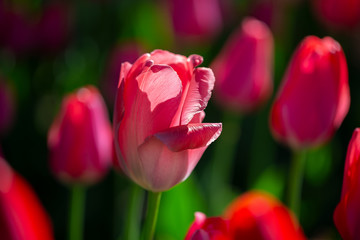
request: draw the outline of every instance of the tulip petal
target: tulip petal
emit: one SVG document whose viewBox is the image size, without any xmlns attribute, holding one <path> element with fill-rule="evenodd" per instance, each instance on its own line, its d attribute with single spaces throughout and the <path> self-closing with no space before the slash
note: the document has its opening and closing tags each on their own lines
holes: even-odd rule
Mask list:
<svg viewBox="0 0 360 240">
<path fill-rule="evenodd" d="M 158 133 L 146 139 L 146 140 L 138 149 L 141 162 L 141 166 L 144 173 L 142 176 L 145 178 L 141 184 L 143 187 L 154 191 L 164 191 L 186 179 L 191 173 L 209 144 L 213 141 L 220 135 L 222 127 L 220 123 L 218 124 L 189 124 L 189 126 L 180 126 L 171 128 L 166 131 Z"/>
<path fill-rule="evenodd" d="M 211 69 L 207 68 L 196 68 L 193 73 L 193 76 L 187 91 L 181 115 L 181 124 L 184 125 L 189 123 L 194 116 L 196 114 L 200 112 L 205 109 L 210 98 L 212 90 L 214 86 L 215 78 L 213 73 Z"/>
<path fill-rule="evenodd" d="M 183 89 L 184 88 L 190 80 L 193 69 L 192 65 L 189 65 L 189 61 L 188 60 L 185 56 L 177 54 L 172 53 L 164 50 L 154 50 L 151 54 L 151 58 L 154 62 L 156 64 L 163 64 L 168 65 L 174 69 L 178 75 L 182 82 Z"/>
<path fill-rule="evenodd" d="M 119 123 L 122 119 L 125 110 L 124 105 L 123 94 L 125 83 L 125 81 L 126 77 L 130 70 L 132 66 L 133 65 L 128 62 L 124 62 L 121 66 L 120 75 L 118 85 L 118 89 L 116 94 L 115 103 L 115 107 L 116 111 L 114 113 L 113 122 L 115 123 Z"/>
<path fill-rule="evenodd" d="M 165 131 L 156 133 L 155 136 L 167 146 L 170 150 L 175 152 L 182 151 L 188 149 L 194 149 L 207 146 L 218 138 L 222 130 L 222 123 L 199 123 L 197 124 L 191 124 L 174 127 L 170 128 Z"/>
<path fill-rule="evenodd" d="M 190 158 L 189 155 L 189 151 L 173 152 L 164 145 L 160 140 L 155 137 L 150 137 L 138 148 L 141 165 L 143 171 L 142 178 L 142 183 L 138 183 L 146 189 L 150 190 L 154 192 L 163 191 L 167 190 L 178 183 L 179 183 L 184 179 L 188 172 Z"/>
</svg>

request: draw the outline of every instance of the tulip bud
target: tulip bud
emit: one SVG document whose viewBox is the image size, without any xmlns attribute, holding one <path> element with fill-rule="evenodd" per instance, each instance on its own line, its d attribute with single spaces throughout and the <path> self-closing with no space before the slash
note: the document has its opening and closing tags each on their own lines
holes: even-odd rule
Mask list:
<svg viewBox="0 0 360 240">
<path fill-rule="evenodd" d="M 310 2 L 312 2 L 314 7 L 315 13 L 318 16 L 328 25 L 337 28 L 352 28 L 359 24 L 360 18 L 360 1 L 356 0 L 314 0 Z"/>
<path fill-rule="evenodd" d="M 246 18 L 242 23 L 240 27 L 234 34 L 226 44 L 225 47 L 212 65 L 217 81 L 215 87 L 215 94 L 216 98 L 221 104 L 230 109 L 236 111 L 245 112 L 253 110 L 269 98 L 272 92 L 273 85 L 272 80 L 273 54 L 273 38 L 270 30 L 264 23 L 253 18 Z"/>
<path fill-rule="evenodd" d="M 320 145 L 329 140 L 341 124 L 348 111 L 350 103 L 350 97 L 348 81 L 348 73 L 346 61 L 344 53 L 338 42 L 331 38 L 327 37 L 320 39 L 314 36 L 309 36 L 304 39 L 296 51 L 291 60 L 271 110 L 270 117 L 270 124 L 272 132 L 275 138 L 287 144 L 295 149 L 305 148 Z"/>
<path fill-rule="evenodd" d="M 96 87 L 89 86 L 80 89 L 75 93 L 68 95 L 63 101 L 60 113 L 56 118 L 49 131 L 48 140 L 48 144 L 50 151 L 50 163 L 52 170 L 57 177 L 66 182 L 73 182 L 89 184 L 96 182 L 106 173 L 111 163 L 112 145 L 112 136 L 111 127 L 104 102 Z"/>
<path fill-rule="evenodd" d="M 127 62 L 122 64 L 115 105 L 113 122 L 116 153 L 121 167 L 125 174 L 142 187 L 153 192 L 165 191 L 186 179 L 192 171 L 209 144 L 216 140 L 222 129 L 221 123 L 214 124 L 202 123 L 205 115 L 204 110 L 210 98 L 215 79 L 212 71 L 208 68 L 196 68 L 202 61 L 202 56 L 192 55 L 188 58 L 165 51 L 156 50 L 149 54 L 142 55 L 133 65 Z"/>
<path fill-rule="evenodd" d="M 51 222 L 39 200 L 30 186 L 22 177 L 12 170 L 10 166 L 0 157 L 0 233 L 1 239 L 8 240 L 17 240 L 21 239 L 32 240 L 50 240 L 54 239 L 53 235 Z"/>
<path fill-rule="evenodd" d="M 334 221 L 337 228 L 339 232 L 344 240 L 355 240 L 360 238 L 360 232 L 358 227 L 360 220 L 360 171 L 360 130 L 358 127 L 354 132 L 348 146 L 347 154 L 345 164 L 343 182 L 341 197 L 340 203 L 337 206 L 334 213 Z"/>
<path fill-rule="evenodd" d="M 194 37 L 205 38 L 214 36 L 220 29 L 222 25 L 222 20 L 220 2 L 217 0 L 168 0 L 170 6 L 170 10 L 172 18 L 173 24 L 174 29 L 177 34 L 182 37 Z"/>
<path fill-rule="evenodd" d="M 229 219 L 229 230 L 231 239 L 251 239 L 274 240 L 285 240 L 289 239 L 296 240 L 304 240 L 306 239 L 294 215 L 276 199 L 267 193 L 254 191 L 246 193 L 234 200 L 226 210 L 224 215 L 225 219 Z"/>
</svg>

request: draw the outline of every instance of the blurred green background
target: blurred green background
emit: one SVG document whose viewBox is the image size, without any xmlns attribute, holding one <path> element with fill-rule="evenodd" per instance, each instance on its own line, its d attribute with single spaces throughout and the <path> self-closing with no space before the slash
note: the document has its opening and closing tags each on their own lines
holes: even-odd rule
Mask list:
<svg viewBox="0 0 360 240">
<path fill-rule="evenodd" d="M 48 165 L 47 132 L 64 95 L 84 85 L 91 84 L 98 86 L 107 100 L 110 116 L 113 112 L 111 99 L 108 86 L 109 67 L 115 49 L 132 44 L 139 46 L 139 52 L 149 52 L 156 48 L 164 49 L 187 56 L 194 53 L 204 56 L 203 66 L 208 66 L 219 52 L 229 35 L 238 27 L 245 16 L 254 14 L 257 4 L 270 1 L 234 0 L 223 1 L 223 26 L 214 36 L 203 39 L 182 39 L 173 31 L 169 12 L 164 1 L 136 0 L 78 0 L 58 2 L 63 9 L 66 23 L 57 25 L 55 19 L 52 31 L 59 34 L 63 31 L 63 40 L 47 48 L 32 47 L 16 50 L 0 41 L 0 77 L 12 90 L 14 114 L 10 126 L 1 134 L 0 145 L 4 156 L 11 166 L 30 182 L 52 219 L 56 239 L 66 239 L 69 201 L 70 194 L 67 187 L 56 180 L 50 171 Z M 348 62 L 351 97 L 350 111 L 332 140 L 323 147 L 312 150 L 306 166 L 303 189 L 302 210 L 300 221 L 307 237 L 311 239 L 340 239 L 332 220 L 332 214 L 340 198 L 344 163 L 347 146 L 353 131 L 360 121 L 360 95 L 356 94 L 360 86 L 358 79 L 360 75 L 360 48 L 359 43 L 360 29 L 344 30 L 334 30 L 323 24 L 316 15 L 309 1 L 285 1 L 277 0 L 271 10 L 271 27 L 275 39 L 274 96 L 292 53 L 300 41 L 307 35 L 331 36 L 342 45 Z M 237 121 L 223 127 L 223 131 L 238 138 L 230 169 L 223 177 L 228 180 L 226 189 L 219 189 L 212 185 L 208 175 L 213 171 L 210 164 L 217 141 L 208 148 L 192 175 L 186 182 L 163 194 L 156 237 L 163 240 L 182 239 L 194 217 L 194 211 L 202 211 L 208 215 L 218 215 L 234 197 L 250 189 L 263 189 L 283 200 L 286 192 L 288 170 L 291 156 L 289 149 L 275 142 L 270 133 L 268 123 L 271 100 L 258 111 L 250 115 L 230 116 Z M 116 239 L 123 230 L 124 222 L 123 216 L 126 208 L 129 182 L 125 177 L 111 170 L 101 182 L 89 188 L 87 193 L 84 239 Z M 19 9 L 27 21 L 37 22 L 49 1 L 12 0 L 0 2 L 4 9 Z M 222 122 L 225 112 L 211 99 L 206 111 L 206 122 Z M 219 192 L 219 199 L 208 199 L 211 191 Z M 14 28 L 22 40 L 27 35 Z"/>
</svg>

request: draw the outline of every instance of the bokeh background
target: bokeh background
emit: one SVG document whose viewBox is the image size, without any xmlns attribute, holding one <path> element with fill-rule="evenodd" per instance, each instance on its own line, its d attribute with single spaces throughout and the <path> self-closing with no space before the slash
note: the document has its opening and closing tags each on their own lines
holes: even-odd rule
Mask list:
<svg viewBox="0 0 360 240">
<path fill-rule="evenodd" d="M 360 28 L 356 26 L 334 26 L 324 21 L 314 7 L 311 0 L 233 0 L 213 1 L 218 8 L 215 14 L 206 14 L 213 11 L 205 6 L 201 11 L 205 16 L 205 28 L 191 32 L 178 26 L 171 16 L 178 8 L 171 10 L 170 0 L 80 0 L 74 1 L 20 0 L 0 1 L 0 81 L 3 100 L 0 107 L 1 138 L 0 145 L 2 154 L 14 169 L 24 176 L 33 187 L 52 220 L 56 239 L 66 239 L 70 192 L 67 186 L 59 182 L 51 173 L 48 162 L 47 132 L 59 108 L 64 95 L 84 85 L 92 84 L 100 89 L 105 99 L 111 116 L 113 111 L 113 102 L 121 61 L 135 61 L 138 55 L 156 49 L 164 49 L 187 56 L 194 53 L 204 56 L 203 66 L 208 66 L 221 50 L 226 40 L 246 16 L 254 16 L 267 23 L 273 32 L 275 45 L 274 72 L 274 92 L 271 98 L 264 106 L 253 113 L 234 117 L 239 120 L 223 126 L 223 131 L 238 138 L 235 148 L 235 156 L 230 159 L 232 166 L 223 175 L 227 180 L 226 191 L 211 184 L 210 177 L 212 171 L 211 160 L 214 155 L 215 142 L 207 150 L 190 178 L 185 182 L 163 194 L 156 235 L 156 239 L 182 239 L 194 217 L 194 211 L 202 211 L 208 215 L 219 215 L 231 199 L 250 189 L 263 189 L 284 200 L 291 154 L 288 148 L 276 142 L 271 135 L 268 122 L 269 110 L 292 53 L 306 35 L 331 36 L 339 42 L 343 48 L 348 62 L 351 105 L 349 113 L 331 141 L 322 147 L 311 150 L 305 169 L 300 221 L 307 237 L 311 239 L 340 239 L 332 220 L 333 211 L 340 198 L 344 163 L 347 145 L 354 129 L 360 125 L 359 69 L 360 51 Z M 125 222 L 122 217 L 127 207 L 128 179 L 111 169 L 102 181 L 88 189 L 87 195 L 84 239 L 116 239 L 123 230 Z M 226 112 L 212 98 L 206 110 L 206 122 L 221 122 L 227 116 L 235 113 Z M 218 192 L 219 197 L 214 204 L 210 204 L 212 192 Z M 176 13 L 195 24 L 186 11 Z M 224 148 L 224 156 L 230 150 Z"/>
</svg>

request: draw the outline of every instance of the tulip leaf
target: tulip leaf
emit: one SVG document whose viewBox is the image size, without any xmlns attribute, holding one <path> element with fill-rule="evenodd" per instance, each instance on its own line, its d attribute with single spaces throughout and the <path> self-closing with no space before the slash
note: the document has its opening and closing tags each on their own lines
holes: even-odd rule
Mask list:
<svg viewBox="0 0 360 240">
<path fill-rule="evenodd" d="M 183 239 L 190 225 L 194 220 L 194 212 L 199 211 L 204 212 L 205 209 L 204 204 L 204 200 L 200 191 L 198 190 L 197 183 L 195 180 L 195 176 L 191 176 L 189 179 L 168 191 L 163 193 L 160 205 L 160 207 L 157 228 L 156 239 L 163 240 L 172 240 Z"/>
</svg>

